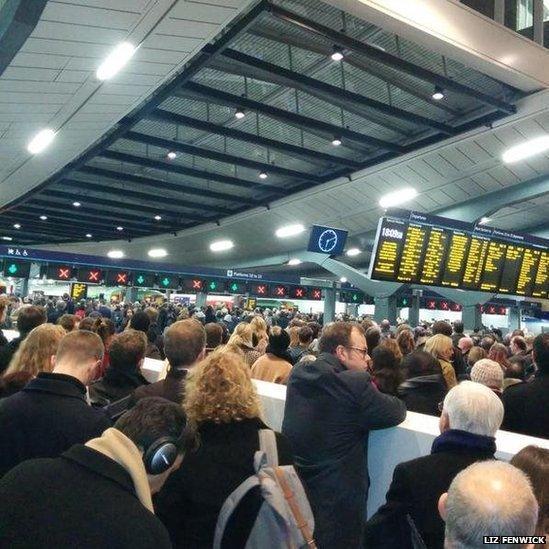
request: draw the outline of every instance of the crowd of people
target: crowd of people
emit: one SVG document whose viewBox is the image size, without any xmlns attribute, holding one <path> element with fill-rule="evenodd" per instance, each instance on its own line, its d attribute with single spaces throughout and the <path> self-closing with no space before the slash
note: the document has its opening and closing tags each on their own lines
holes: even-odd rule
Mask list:
<svg viewBox="0 0 549 549">
<path fill-rule="evenodd" d="M 0 321 L 4 328 L 16 328 L 20 335 L 9 342 L 0 334 L 0 547 L 119 547 L 234 548 L 250 546 L 291 547 L 290 532 L 301 531 L 303 546 L 326 548 L 472 548 L 482 547 L 484 535 L 544 536 L 549 532 L 549 450 L 527 445 L 508 464 L 495 460 L 498 428 L 549 439 L 549 407 L 545 404 L 549 375 L 549 333 L 533 337 L 519 330 L 504 335 L 497 330 L 478 330 L 466 335 L 461 322 L 435 322 L 418 326 L 343 317 L 323 326 L 322 316 L 282 310 L 191 308 L 175 304 L 147 302 L 112 306 L 99 299 L 74 304 L 69 297 L 31 302 L 0 297 Z M 368 485 L 377 481 L 368 477 L 368 432 L 397 426 L 409 410 L 439 417 L 440 435 L 434 439 L 430 454 L 396 466 L 385 504 L 366 521 Z M 275 433 L 265 454 L 276 470 L 292 469 L 306 496 L 300 507 L 270 522 L 264 508 L 274 495 L 255 477 L 265 478 L 267 465 L 258 458 L 267 427 L 253 379 L 287 385 L 282 433 Z M 165 371 L 151 384 L 143 374 L 144 358 L 165 360 Z M 310 536 L 304 527 L 311 512 L 315 523 Z M 295 528 L 280 528 L 286 518 Z"/>
</svg>

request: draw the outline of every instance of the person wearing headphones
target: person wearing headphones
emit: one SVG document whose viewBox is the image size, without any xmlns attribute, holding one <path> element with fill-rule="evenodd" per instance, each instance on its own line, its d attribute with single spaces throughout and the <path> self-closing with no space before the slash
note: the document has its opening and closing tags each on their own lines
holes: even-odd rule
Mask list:
<svg viewBox="0 0 549 549">
<path fill-rule="evenodd" d="M 119 549 L 167 549 L 172 547 L 167 530 L 155 515 L 151 495 L 159 491 L 170 474 L 180 466 L 184 452 L 194 439 L 181 406 L 161 398 L 144 398 L 98 438 L 73 446 L 58 458 L 29 460 L 17 466 L 0 480 L 0 547 L 22 548 L 77 547 L 81 549 L 96 549 L 100 547 L 115 547 Z"/>
</svg>

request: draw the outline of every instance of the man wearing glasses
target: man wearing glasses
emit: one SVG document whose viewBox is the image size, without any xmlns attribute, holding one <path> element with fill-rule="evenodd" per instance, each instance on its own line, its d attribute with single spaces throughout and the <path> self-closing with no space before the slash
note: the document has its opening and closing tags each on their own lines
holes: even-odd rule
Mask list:
<svg viewBox="0 0 549 549">
<path fill-rule="evenodd" d="M 335 322 L 327 325 L 322 332 L 319 344 L 319 356 L 316 361 L 296 366 L 292 372 L 288 382 L 283 432 L 289 438 L 298 470 L 305 484 L 315 518 L 315 538 L 319 547 L 332 549 L 361 547 L 366 514 L 368 483 L 367 460 L 368 431 L 396 426 L 405 419 L 406 408 L 398 398 L 381 393 L 375 388 L 367 371 L 369 359 L 365 336 L 360 326 L 349 322 Z"/>
</svg>

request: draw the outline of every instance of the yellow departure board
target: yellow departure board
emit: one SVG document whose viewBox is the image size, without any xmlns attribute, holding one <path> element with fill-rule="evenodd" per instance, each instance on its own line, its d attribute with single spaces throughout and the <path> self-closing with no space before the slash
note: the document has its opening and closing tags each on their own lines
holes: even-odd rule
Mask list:
<svg viewBox="0 0 549 549">
<path fill-rule="evenodd" d="M 540 254 L 540 259 L 534 283 L 532 294 L 534 297 L 547 298 L 549 297 L 549 252 L 545 251 Z"/>
<path fill-rule="evenodd" d="M 468 250 L 471 239 L 466 233 L 459 231 L 452 231 L 451 240 L 447 254 L 441 282 L 442 286 L 459 287 L 461 284 L 462 276 L 464 269 Z"/>
<path fill-rule="evenodd" d="M 528 248 L 525 248 L 523 252 L 522 261 L 518 275 L 516 278 L 516 286 L 515 293 L 519 295 L 530 295 L 532 292 L 539 263 L 541 254 L 540 250 L 536 250 Z"/>
<path fill-rule="evenodd" d="M 440 228 L 432 227 L 430 229 L 428 242 L 420 272 L 419 282 L 423 284 L 437 285 L 439 283 L 442 271 L 443 261 L 449 239 L 447 232 Z"/>
<path fill-rule="evenodd" d="M 480 289 L 487 291 L 497 291 L 498 289 L 506 253 L 506 245 L 500 242 L 492 241 L 489 245 L 483 270 L 482 272 Z"/>
<path fill-rule="evenodd" d="M 480 281 L 486 258 L 490 241 L 489 239 L 472 236 L 462 282 L 462 287 L 469 289 L 478 289 L 480 285 Z"/>
<path fill-rule="evenodd" d="M 410 282 L 417 279 L 420 266 L 420 262 L 427 235 L 427 228 L 417 224 L 410 224 L 408 227 L 401 256 L 397 279 L 400 282 Z"/>
</svg>

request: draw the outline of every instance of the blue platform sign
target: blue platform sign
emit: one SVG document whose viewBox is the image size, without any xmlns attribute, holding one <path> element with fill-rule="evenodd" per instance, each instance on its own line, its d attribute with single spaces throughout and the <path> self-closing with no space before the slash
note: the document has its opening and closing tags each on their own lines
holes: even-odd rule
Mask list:
<svg viewBox="0 0 549 549">
<path fill-rule="evenodd" d="M 307 250 L 311 252 L 321 253 L 331 255 L 339 255 L 343 253 L 348 233 L 346 230 L 339 229 L 323 226 L 313 225 Z"/>
</svg>

